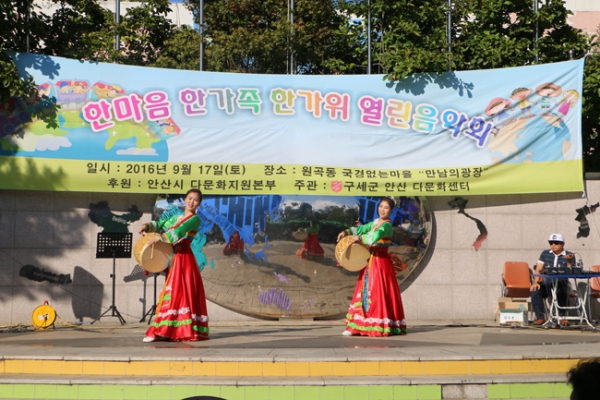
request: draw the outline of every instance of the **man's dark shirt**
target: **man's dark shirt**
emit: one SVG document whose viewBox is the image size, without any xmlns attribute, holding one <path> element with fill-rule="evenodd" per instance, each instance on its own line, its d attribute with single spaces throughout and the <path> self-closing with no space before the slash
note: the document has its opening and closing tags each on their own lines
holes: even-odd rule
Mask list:
<svg viewBox="0 0 600 400">
<path fill-rule="evenodd" d="M 566 260 L 565 256 L 573 253 L 569 251 L 563 250 L 563 252 L 557 256 L 550 250 L 544 250 L 541 254 L 538 261 L 544 263 L 544 270 L 549 270 L 545 272 L 551 272 L 553 268 L 562 268 L 566 269 L 568 265 L 569 261 L 573 267 L 576 265 L 576 259 L 574 254 L 572 260 Z"/>
</svg>

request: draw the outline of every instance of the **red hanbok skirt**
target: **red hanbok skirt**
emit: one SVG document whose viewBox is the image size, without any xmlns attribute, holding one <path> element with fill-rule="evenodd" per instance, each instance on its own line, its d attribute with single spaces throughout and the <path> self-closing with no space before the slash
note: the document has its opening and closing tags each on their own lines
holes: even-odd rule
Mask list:
<svg viewBox="0 0 600 400">
<path fill-rule="evenodd" d="M 356 335 L 373 336 L 386 336 L 407 334 L 407 329 L 403 307 L 399 288 L 390 256 L 386 249 L 371 249 L 372 255 L 366 268 L 361 271 L 346 318 L 347 330 Z"/>
<path fill-rule="evenodd" d="M 207 340 L 209 332 L 206 300 L 201 275 L 196 260 L 190 247 L 191 240 L 183 240 L 174 247 L 175 254 L 171 263 L 171 267 L 157 305 L 157 311 L 151 326 L 146 333 L 146 337 L 152 337 L 158 340 L 185 341 Z"/>
<path fill-rule="evenodd" d="M 318 240 L 318 235 L 315 233 L 308 233 L 307 237 L 302 248 L 301 248 L 295 253 L 302 258 L 317 257 L 324 257 L 324 251 L 320 244 Z"/>
</svg>

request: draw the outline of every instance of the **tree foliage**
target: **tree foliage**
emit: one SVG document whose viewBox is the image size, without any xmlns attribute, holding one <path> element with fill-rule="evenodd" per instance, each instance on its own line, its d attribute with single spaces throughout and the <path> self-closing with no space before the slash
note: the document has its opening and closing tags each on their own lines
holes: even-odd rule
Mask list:
<svg viewBox="0 0 600 400">
<path fill-rule="evenodd" d="M 199 32 L 183 25 L 182 27 L 174 30 L 170 38 L 165 41 L 164 47 L 155 62 L 150 66 L 174 69 L 199 70 L 199 60 L 200 36 Z"/>
<path fill-rule="evenodd" d="M 586 171 L 591 172 L 600 172 L 600 43 L 595 41 L 586 60 L 584 74 L 582 104 L 582 128 L 583 144 L 584 166 Z M 600 29 L 597 33 L 600 34 Z"/>
<path fill-rule="evenodd" d="M 5 0 L 0 3 L 0 16 L 4 22 L 0 26 L 0 75 L 1 79 L 0 90 L 0 105 L 12 97 L 27 99 L 31 102 L 36 99 L 45 102 L 45 107 L 34 110 L 33 115 L 42 118 L 51 126 L 56 126 L 55 116 L 57 107 L 47 99 L 37 99 L 36 84 L 31 76 L 27 77 L 23 76 L 17 68 L 13 61 L 4 50 L 9 50 L 25 52 L 30 50 L 35 52 L 36 46 L 42 39 L 40 34 L 44 29 L 43 21 L 34 10 L 30 8 L 30 2 L 26 0 Z"/>
<path fill-rule="evenodd" d="M 51 16 L 42 11 L 35 20 L 42 23 L 45 27 L 39 31 L 33 52 L 40 54 L 51 55 L 84 60 L 99 60 L 108 59 L 104 56 L 106 48 L 114 36 L 111 37 L 111 26 L 113 18 L 112 13 L 102 8 L 96 0 L 62 0 L 55 3 L 59 6 Z"/>
<path fill-rule="evenodd" d="M 589 38 L 579 30 L 572 27 L 567 23 L 567 18 L 571 13 L 566 9 L 562 0 L 539 1 L 537 13 L 533 8 L 531 0 L 454 0 L 450 11 L 446 1 L 421 0 L 400 0 L 394 1 L 340 0 L 340 9 L 344 14 L 367 18 L 370 2 L 374 63 L 389 80 L 400 80 L 414 73 L 497 68 L 561 61 L 574 57 L 583 57 L 590 48 Z M 449 12 L 451 21 L 451 36 L 447 31 Z"/>
<path fill-rule="evenodd" d="M 448 62 L 445 50 L 446 46 L 446 30 L 445 3 L 440 1 L 415 1 L 409 0 L 383 1 L 341 0 L 339 3 L 340 11 L 346 15 L 354 15 L 361 19 L 363 30 L 360 34 L 364 39 L 367 34 L 367 21 L 370 4 L 372 49 L 372 59 L 377 72 L 384 73 L 392 80 L 398 80 L 415 73 L 422 72 L 440 72 L 448 70 Z"/>
<path fill-rule="evenodd" d="M 172 37 L 174 29 L 174 24 L 167 19 L 167 14 L 171 11 L 169 0 L 149 0 L 144 2 L 139 6 L 128 9 L 126 14 L 119 25 L 116 29 L 120 36 L 122 44 L 114 56 L 117 61 L 124 64 L 135 65 L 153 65 L 159 57 L 161 52 L 167 47 L 166 42 Z"/>
<path fill-rule="evenodd" d="M 337 12 L 334 1 L 328 0 L 296 1 L 295 6 L 290 10 L 287 0 L 205 0 L 204 5 L 205 24 L 204 28 L 206 70 L 251 73 L 264 73 L 283 74 L 291 70 L 306 74 L 331 74 L 349 70 L 355 72 L 354 67 L 362 61 L 356 57 L 355 49 L 359 48 L 348 34 L 349 25 L 346 17 Z M 197 12 L 198 4 L 192 4 L 192 8 Z M 294 66 L 290 66 L 292 53 Z M 293 12 L 293 18 L 289 17 L 289 12 Z"/>
</svg>

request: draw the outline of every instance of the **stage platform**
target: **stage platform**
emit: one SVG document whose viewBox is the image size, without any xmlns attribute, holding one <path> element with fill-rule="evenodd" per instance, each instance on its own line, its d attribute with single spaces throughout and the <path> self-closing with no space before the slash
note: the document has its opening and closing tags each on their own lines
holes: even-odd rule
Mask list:
<svg viewBox="0 0 600 400">
<path fill-rule="evenodd" d="M 568 399 L 571 392 L 564 374 L 580 359 L 600 355 L 600 331 L 573 328 L 549 330 L 531 327 L 500 327 L 489 321 L 418 323 L 409 324 L 409 335 L 386 338 L 343 337 L 344 324 L 340 321 L 264 321 L 211 325 L 210 341 L 178 343 L 165 342 L 141 343 L 148 324 L 138 323 L 120 325 L 117 319 L 104 318 L 94 324 L 77 326 L 58 322 L 56 328 L 35 331 L 26 327 L 0 327 L 0 399 L 199 399 L 208 396 L 230 400 L 245 399 L 275 400 L 434 399 Z"/>
</svg>

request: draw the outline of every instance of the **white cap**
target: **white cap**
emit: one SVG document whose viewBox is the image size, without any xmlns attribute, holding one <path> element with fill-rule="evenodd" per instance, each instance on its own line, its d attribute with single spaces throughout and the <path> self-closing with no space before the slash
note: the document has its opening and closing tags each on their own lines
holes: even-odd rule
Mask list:
<svg viewBox="0 0 600 400">
<path fill-rule="evenodd" d="M 549 241 L 556 241 L 565 243 L 564 242 L 564 238 L 562 234 L 556 233 L 552 233 L 554 234 L 551 234 L 548 240 Z"/>
</svg>

